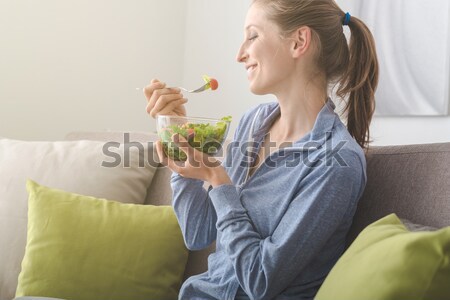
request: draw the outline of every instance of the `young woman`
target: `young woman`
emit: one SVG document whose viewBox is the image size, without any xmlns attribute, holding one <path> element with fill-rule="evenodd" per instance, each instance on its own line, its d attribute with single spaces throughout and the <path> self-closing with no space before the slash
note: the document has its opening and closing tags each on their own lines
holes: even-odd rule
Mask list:
<svg viewBox="0 0 450 300">
<path fill-rule="evenodd" d="M 364 152 L 369 142 L 369 126 L 374 109 L 374 94 L 378 79 L 378 64 L 372 35 L 362 21 L 343 12 L 333 0 L 254 0 L 246 17 L 245 38 L 236 57 L 246 68 L 251 91 L 256 94 L 274 94 L 276 102 L 259 105 L 245 114 L 239 124 L 224 163 L 213 168 L 204 154 L 190 147 L 182 137 L 175 135 L 173 139 L 189 157 L 183 165 L 164 157 L 160 142 L 157 147 L 161 161 L 175 172 L 171 181 L 173 191 L 173 205 L 182 230 L 187 247 L 195 250 L 205 248 L 216 240 L 216 252 L 209 256 L 207 272 L 189 278 L 182 286 L 179 299 L 313 299 L 324 279 L 344 250 L 346 236 L 359 199 L 366 185 L 366 164 Z M 151 115 L 163 114 L 186 115 L 185 100 L 178 89 L 166 87 L 164 83 L 155 80 L 144 90 L 148 101 L 147 112 Z M 339 99 L 345 99 L 346 127 L 334 111 L 335 106 L 329 95 L 333 87 Z M 351 33 L 349 44 L 343 32 L 343 26 L 349 26 Z M 202 187 L 205 181 L 211 185 L 207 191 Z"/>
</svg>

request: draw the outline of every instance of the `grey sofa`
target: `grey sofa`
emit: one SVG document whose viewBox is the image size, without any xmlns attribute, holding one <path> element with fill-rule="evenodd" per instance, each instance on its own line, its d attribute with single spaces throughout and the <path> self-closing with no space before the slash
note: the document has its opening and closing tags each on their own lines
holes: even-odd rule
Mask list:
<svg viewBox="0 0 450 300">
<path fill-rule="evenodd" d="M 391 146 L 372 147 L 367 154 L 367 173 L 368 179 L 364 194 L 360 200 L 348 238 L 349 245 L 363 228 L 373 222 L 391 213 L 395 213 L 401 218 L 407 219 L 415 223 L 440 228 L 450 225 L 450 143 Z"/>
<path fill-rule="evenodd" d="M 363 228 L 374 221 L 391 213 L 395 213 L 401 218 L 407 219 L 415 223 L 436 227 L 450 226 L 450 142 L 449 143 L 393 146 L 371 147 L 367 154 L 367 170 L 368 182 L 362 198 L 359 203 L 348 238 L 347 244 L 349 245 Z M 148 190 L 146 204 L 163 205 L 170 204 L 172 192 L 169 183 L 171 171 L 159 165 Z M 215 249 L 213 244 L 209 248 L 199 251 L 191 251 L 189 257 L 184 278 L 207 270 L 207 256 Z M 65 139 L 70 140 L 77 140 L 81 139 L 123 142 L 123 133 L 116 132 L 98 133 L 84 133 L 70 133 Z M 156 134 L 149 134 L 131 133 L 131 141 L 136 142 L 147 143 L 157 139 Z M 31 296 L 25 299 L 33 299 Z"/>
<path fill-rule="evenodd" d="M 361 230 L 371 223 L 391 213 L 396 213 L 399 217 L 418 224 L 431 226 L 437 228 L 450 226 L 450 142 L 446 143 L 391 146 L 372 146 L 366 155 L 367 163 L 367 184 L 363 195 L 359 202 L 352 226 L 348 235 L 347 245 L 351 244 Z M 154 199 L 158 201 L 151 204 L 167 205 L 171 203 L 172 192 L 169 183 L 171 172 L 167 167 L 159 166 L 148 192 L 147 199 Z M 185 273 L 185 278 L 207 270 L 207 256 L 214 251 L 214 244 L 208 248 L 200 251 L 191 251 Z M 66 136 L 68 140 L 89 139 L 120 142 L 123 137 L 123 133 L 73 133 Z M 144 142 L 154 141 L 158 138 L 155 134 L 136 134 L 131 136 L 132 141 Z"/>
<path fill-rule="evenodd" d="M 347 245 L 351 244 L 361 230 L 371 223 L 391 213 L 396 213 L 399 217 L 421 225 L 426 225 L 438 228 L 450 226 L 450 143 L 442 143 L 438 144 L 431 144 L 371 147 L 366 155 L 367 161 L 367 184 L 363 195 L 359 202 L 352 226 L 348 235 Z M 191 253 L 186 272 L 187 276 L 207 270 L 207 255 L 214 249 L 211 247 L 204 250 Z M 152 185 L 158 186 L 161 193 L 161 187 L 165 186 L 165 192 L 156 196 L 163 198 L 170 204 L 170 188 L 167 184 L 171 172 L 166 168 L 160 168 Z"/>
</svg>

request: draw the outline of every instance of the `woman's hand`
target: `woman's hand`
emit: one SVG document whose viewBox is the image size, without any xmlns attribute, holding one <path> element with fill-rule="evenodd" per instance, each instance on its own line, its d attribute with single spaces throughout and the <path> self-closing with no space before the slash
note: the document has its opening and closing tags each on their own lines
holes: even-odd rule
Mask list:
<svg viewBox="0 0 450 300">
<path fill-rule="evenodd" d="M 225 184 L 232 184 L 231 180 L 220 162 L 214 158 L 190 146 L 187 140 L 182 135 L 176 134 L 172 136 L 173 143 L 174 141 L 180 149 L 185 153 L 187 157 L 186 161 L 175 161 L 167 157 L 164 153 L 161 141 L 156 142 L 157 153 L 161 163 L 182 176 L 188 178 L 197 179 L 209 182 L 214 187 L 215 187 Z"/>
<path fill-rule="evenodd" d="M 146 98 L 148 103 L 146 109 L 147 113 L 154 118 L 155 118 L 157 114 L 167 115 L 186 116 L 186 109 L 184 105 L 187 101 L 187 99 L 183 97 L 179 88 L 167 88 L 165 83 L 163 83 L 156 79 L 153 79 L 149 85 L 144 88 L 144 94 Z"/>
</svg>

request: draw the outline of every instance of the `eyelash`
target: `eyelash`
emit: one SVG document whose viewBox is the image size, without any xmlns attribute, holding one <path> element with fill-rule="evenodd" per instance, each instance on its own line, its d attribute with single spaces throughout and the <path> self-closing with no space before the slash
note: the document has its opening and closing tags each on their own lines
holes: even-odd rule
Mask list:
<svg viewBox="0 0 450 300">
<path fill-rule="evenodd" d="M 255 40 L 258 36 L 259 35 L 255 35 L 251 37 L 247 40 L 251 41 Z"/>
</svg>

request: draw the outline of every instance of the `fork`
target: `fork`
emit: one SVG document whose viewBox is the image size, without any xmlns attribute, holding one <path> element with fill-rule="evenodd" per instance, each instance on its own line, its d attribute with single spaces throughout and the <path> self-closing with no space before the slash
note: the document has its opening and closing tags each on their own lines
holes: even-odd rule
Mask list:
<svg viewBox="0 0 450 300">
<path fill-rule="evenodd" d="M 197 93 L 207 90 L 209 88 L 208 83 L 207 83 L 202 86 L 196 89 L 190 90 L 187 89 L 183 87 L 177 87 L 181 90 L 188 93 Z M 142 88 L 136 88 L 136 90 L 142 90 Z"/>
<path fill-rule="evenodd" d="M 208 83 L 210 82 L 206 83 L 200 87 L 196 89 L 189 90 L 183 87 L 178 87 L 182 90 L 188 93 L 198 93 L 206 90 L 210 88 L 210 83 Z"/>
<path fill-rule="evenodd" d="M 206 75 L 204 75 L 203 78 L 205 82 L 205 84 L 200 87 L 199 88 L 190 90 L 183 87 L 177 87 L 187 93 L 197 93 L 202 92 L 208 89 L 215 90 L 218 88 L 218 84 L 217 80 Z M 136 88 L 136 90 L 142 90 L 142 88 Z"/>
</svg>

